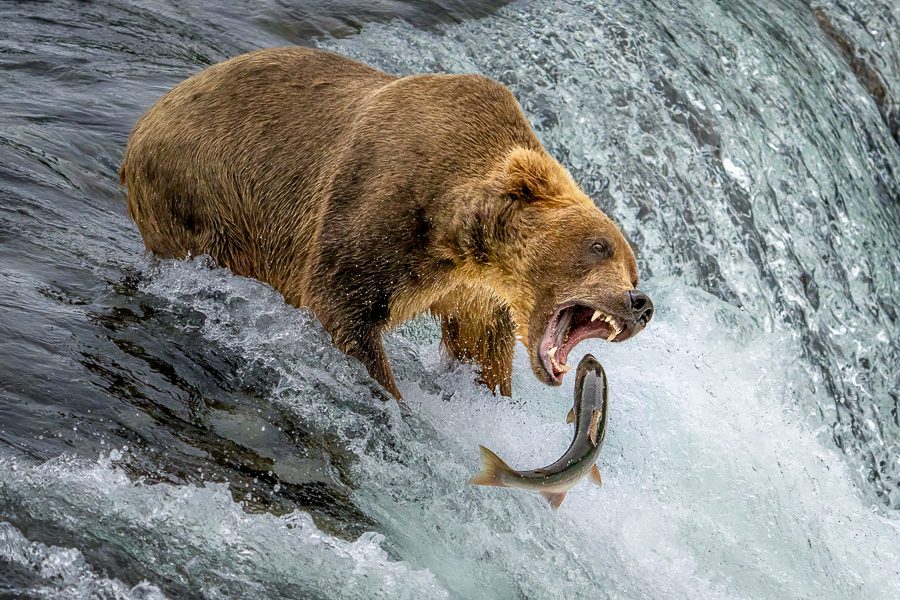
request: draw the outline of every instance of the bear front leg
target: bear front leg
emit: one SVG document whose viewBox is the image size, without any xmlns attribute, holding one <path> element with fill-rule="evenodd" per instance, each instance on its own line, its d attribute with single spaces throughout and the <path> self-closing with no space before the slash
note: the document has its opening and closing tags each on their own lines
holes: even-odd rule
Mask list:
<svg viewBox="0 0 900 600">
<path fill-rule="evenodd" d="M 351 336 L 342 335 L 338 332 L 333 332 L 333 340 L 336 347 L 346 354 L 360 361 L 367 369 L 371 377 L 379 383 L 401 403 L 402 397 L 395 383 L 381 339 L 379 330 L 362 334 L 358 333 Z"/>
<path fill-rule="evenodd" d="M 512 392 L 511 376 L 515 342 L 515 328 L 508 309 L 493 302 L 479 302 L 468 306 L 458 307 L 454 310 L 434 310 L 441 315 L 442 331 L 442 344 L 451 357 L 456 360 L 477 364 L 479 368 L 479 382 L 484 384 L 495 394 L 499 388 L 500 395 L 511 396 Z"/>
</svg>

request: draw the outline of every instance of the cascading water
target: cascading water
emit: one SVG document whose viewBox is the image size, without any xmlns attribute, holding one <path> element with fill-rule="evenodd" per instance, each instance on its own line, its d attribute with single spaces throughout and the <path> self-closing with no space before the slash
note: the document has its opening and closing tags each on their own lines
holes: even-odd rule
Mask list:
<svg viewBox="0 0 900 600">
<path fill-rule="evenodd" d="M 76 10 L 64 3 L 0 9 L 8 33 L 0 48 L 0 345 L 0 574 L 0 592 L 37 597 L 571 598 L 576 596 L 678 598 L 900 598 L 900 329 L 894 299 L 900 297 L 900 142 L 896 135 L 900 14 L 891 3 L 520 1 L 462 23 L 369 22 L 356 34 L 329 21 L 292 25 L 296 8 L 273 2 L 220 14 L 199 2 L 102 1 Z M 389 335 L 386 346 L 410 411 L 379 400 L 363 368 L 335 350 L 311 314 L 288 307 L 271 288 L 197 261 L 157 263 L 142 255 L 138 235 L 125 216 L 116 171 L 131 124 L 163 91 L 198 68 L 242 51 L 296 41 L 300 31 L 340 32 L 315 42 L 397 74 L 427 71 L 480 72 L 510 85 L 546 145 L 632 238 L 657 315 L 646 332 L 626 344 L 584 343 L 603 362 L 610 377 L 611 414 L 607 441 L 600 458 L 605 486 L 580 485 L 555 514 L 535 495 L 465 485 L 478 466 L 477 444 L 489 445 L 516 467 L 546 465 L 566 448 L 572 383 L 550 389 L 535 382 L 522 351 L 516 356 L 513 399 L 497 399 L 475 384 L 471 370 L 442 365 L 436 325 L 421 319 Z"/>
</svg>

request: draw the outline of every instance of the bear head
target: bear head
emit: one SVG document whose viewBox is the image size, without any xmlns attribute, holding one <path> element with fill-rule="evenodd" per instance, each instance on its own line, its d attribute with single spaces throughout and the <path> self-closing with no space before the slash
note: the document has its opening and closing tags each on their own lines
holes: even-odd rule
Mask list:
<svg viewBox="0 0 900 600">
<path fill-rule="evenodd" d="M 653 316 L 653 304 L 647 295 L 637 289 L 638 275 L 635 256 L 630 245 L 616 224 L 588 198 L 561 165 L 543 151 L 518 148 L 510 153 L 494 173 L 489 187 L 493 205 L 501 208 L 492 216 L 489 261 L 496 272 L 490 277 L 497 295 L 508 304 L 520 337 L 528 349 L 532 368 L 537 378 L 550 385 L 559 385 L 568 369 L 567 357 L 578 343 L 589 338 L 601 338 L 611 342 L 623 342 L 643 330 Z"/>
</svg>

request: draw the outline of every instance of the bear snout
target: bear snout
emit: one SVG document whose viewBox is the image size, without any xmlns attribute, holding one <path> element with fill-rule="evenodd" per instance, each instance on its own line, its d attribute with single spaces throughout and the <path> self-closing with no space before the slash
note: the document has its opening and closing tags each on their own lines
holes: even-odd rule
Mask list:
<svg viewBox="0 0 900 600">
<path fill-rule="evenodd" d="M 650 298 L 643 292 L 639 290 L 630 290 L 628 293 L 628 303 L 630 307 L 632 321 L 639 324 L 646 325 L 651 320 L 654 312 L 654 307 Z"/>
</svg>

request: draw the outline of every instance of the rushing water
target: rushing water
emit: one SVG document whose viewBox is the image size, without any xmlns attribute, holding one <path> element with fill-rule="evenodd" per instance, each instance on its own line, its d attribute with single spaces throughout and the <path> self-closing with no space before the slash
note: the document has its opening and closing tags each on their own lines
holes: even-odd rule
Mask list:
<svg viewBox="0 0 900 600">
<path fill-rule="evenodd" d="M 262 0 L 231 5 L 196 0 L 0 3 L 0 513 L 0 597 L 417 598 L 869 598 L 900 598 L 900 325 L 900 133 L 900 10 L 894 2 L 524 0 L 501 7 L 470 1 L 371 3 Z M 474 384 L 471 370 L 442 365 L 435 324 L 417 320 L 388 336 L 388 352 L 410 411 L 377 400 L 363 367 L 334 350 L 311 314 L 288 307 L 271 288 L 212 267 L 204 260 L 159 263 L 143 255 L 139 235 L 127 219 L 116 172 L 132 122 L 164 91 L 198 69 L 248 49 L 302 42 L 333 49 L 393 72 L 482 72 L 511 86 L 546 145 L 626 231 L 637 249 L 643 280 L 659 311 L 648 330 L 627 344 L 584 343 L 610 374 L 612 408 L 607 442 L 600 460 L 605 486 L 579 485 L 555 514 L 531 494 L 467 486 L 483 443 L 520 468 L 546 464 L 565 450 L 572 383 L 551 390 L 535 382 L 522 351 L 516 357 L 513 400 L 497 399 Z"/>
</svg>

